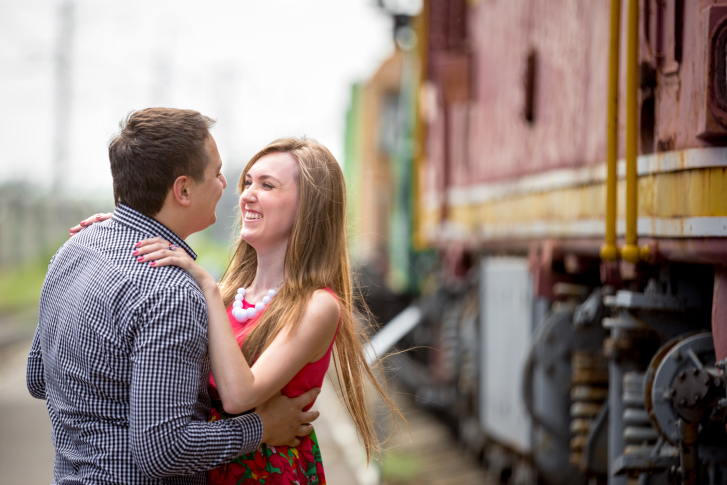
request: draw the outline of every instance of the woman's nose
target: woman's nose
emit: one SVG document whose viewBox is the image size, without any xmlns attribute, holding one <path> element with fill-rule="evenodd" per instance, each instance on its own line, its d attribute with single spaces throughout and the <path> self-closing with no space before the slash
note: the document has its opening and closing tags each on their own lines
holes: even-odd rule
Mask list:
<svg viewBox="0 0 727 485">
<path fill-rule="evenodd" d="M 252 187 L 248 187 L 243 190 L 243 191 L 240 197 L 240 201 L 249 202 L 255 199 L 254 190 Z"/>
</svg>

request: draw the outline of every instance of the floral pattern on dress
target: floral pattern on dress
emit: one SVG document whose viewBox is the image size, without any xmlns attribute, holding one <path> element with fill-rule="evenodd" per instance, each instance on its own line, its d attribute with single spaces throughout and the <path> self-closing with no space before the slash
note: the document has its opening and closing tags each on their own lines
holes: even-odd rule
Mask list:
<svg viewBox="0 0 727 485">
<path fill-rule="evenodd" d="M 254 485 L 258 484 L 275 485 L 325 485 L 326 483 L 318 441 L 314 430 L 310 435 L 302 438 L 300 445 L 296 447 L 280 446 L 276 447 L 261 444 L 255 452 L 239 456 L 229 463 L 209 471 L 208 476 L 208 485 Z M 210 413 L 209 422 L 232 417 L 226 413 L 218 411 L 213 407 Z"/>
</svg>

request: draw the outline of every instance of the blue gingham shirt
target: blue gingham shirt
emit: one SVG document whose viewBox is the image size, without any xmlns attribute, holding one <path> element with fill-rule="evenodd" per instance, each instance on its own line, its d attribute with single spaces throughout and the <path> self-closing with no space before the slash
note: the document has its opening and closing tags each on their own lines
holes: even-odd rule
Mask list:
<svg viewBox="0 0 727 485">
<path fill-rule="evenodd" d="M 204 298 L 193 278 L 176 266 L 154 268 L 130 255 L 136 242 L 156 235 L 164 238 L 196 257 L 188 245 L 164 225 L 121 204 L 110 219 L 87 228 L 64 244 L 51 261 L 41 294 L 39 322 L 28 359 L 27 386 L 35 398 L 45 399 L 52 424 L 52 440 L 56 449 L 53 484 L 206 484 L 206 471 L 256 449 L 262 438 L 262 422 L 255 413 L 227 420 L 206 423 L 210 402 L 207 389 L 210 373 L 207 333 L 208 316 Z"/>
</svg>

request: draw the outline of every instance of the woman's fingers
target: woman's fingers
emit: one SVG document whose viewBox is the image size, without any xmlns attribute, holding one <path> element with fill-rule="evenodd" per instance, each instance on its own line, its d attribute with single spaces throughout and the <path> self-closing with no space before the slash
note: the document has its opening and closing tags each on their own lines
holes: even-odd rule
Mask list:
<svg viewBox="0 0 727 485">
<path fill-rule="evenodd" d="M 146 239 L 137 243 L 135 248 L 132 252 L 132 256 L 136 257 L 138 262 L 155 262 L 154 266 L 161 266 L 174 265 L 186 268 L 187 264 L 191 260 L 184 249 L 175 248 L 174 250 L 170 249 L 170 242 L 160 237 L 154 238 Z"/>
<path fill-rule="evenodd" d="M 182 268 L 186 268 L 186 262 L 185 258 L 180 257 L 176 256 L 163 256 L 158 259 L 153 260 L 149 260 L 149 265 L 156 267 L 169 266 L 177 266 Z M 144 263 L 148 261 L 142 261 Z"/>
<path fill-rule="evenodd" d="M 164 258 L 168 259 L 172 259 L 176 261 L 182 261 L 188 258 L 183 255 L 177 251 L 170 251 L 169 249 L 163 248 L 138 256 L 137 257 L 137 261 L 142 262 L 158 261 Z"/>
<path fill-rule="evenodd" d="M 185 269 L 189 269 L 191 259 L 184 250 L 169 250 L 167 246 L 162 247 L 147 253 L 139 255 L 134 255 L 139 263 L 148 263 L 151 265 L 156 267 L 173 265 Z"/>
<path fill-rule="evenodd" d="M 142 240 L 136 243 L 135 247 L 138 248 L 143 248 L 143 247 L 155 244 L 159 244 L 161 243 L 166 245 L 167 247 L 170 243 L 164 239 L 160 237 L 152 237 L 154 238 L 150 238 Z"/>
<path fill-rule="evenodd" d="M 169 243 L 163 240 L 159 242 L 155 242 L 141 246 L 137 247 L 132 251 L 132 255 L 138 257 L 158 251 L 168 249 L 169 247 Z"/>
<path fill-rule="evenodd" d="M 112 217 L 112 213 L 97 213 L 81 221 L 78 225 L 74 226 L 70 229 L 69 237 L 79 232 L 83 229 L 90 226 L 95 223 L 104 221 Z"/>
</svg>

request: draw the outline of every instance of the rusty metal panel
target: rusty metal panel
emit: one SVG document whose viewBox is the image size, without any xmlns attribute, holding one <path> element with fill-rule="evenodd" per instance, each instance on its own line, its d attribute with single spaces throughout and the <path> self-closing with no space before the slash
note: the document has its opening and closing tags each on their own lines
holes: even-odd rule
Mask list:
<svg viewBox="0 0 727 485">
<path fill-rule="evenodd" d="M 463 102 L 469 93 L 472 105 L 468 129 L 470 166 L 475 176 L 468 179 L 473 183 L 511 178 L 553 169 L 602 163 L 605 156 L 605 121 L 607 82 L 608 16 L 609 0 L 583 2 L 577 0 L 478 2 L 467 7 L 466 47 L 471 51 L 471 63 L 467 64 L 465 56 L 449 58 L 446 52 L 440 60 L 433 54 L 453 48 L 448 36 L 454 2 L 435 0 L 431 2 L 432 17 L 430 50 L 433 55 L 429 68 L 433 79 L 439 80 L 445 102 Z M 642 0 L 641 55 L 644 72 L 652 72 L 653 81 L 643 80 L 641 102 L 653 104 L 654 122 L 645 122 L 642 153 L 706 146 L 698 134 L 715 132 L 708 124 L 717 104 L 709 101 L 707 88 L 710 27 L 719 24 L 726 1 L 652 0 Z M 527 83 L 528 59 L 538 59 L 533 102 L 537 118 L 530 124 L 523 115 L 528 96 Z M 625 122 L 624 111 L 625 94 L 622 85 L 620 100 L 620 147 L 623 154 Z M 625 70 L 622 62 L 621 85 L 625 84 Z M 624 4 L 622 22 L 627 20 Z"/>
<path fill-rule="evenodd" d="M 422 169 L 423 190 L 420 200 L 428 233 L 442 237 L 440 222 L 447 221 L 448 235 L 469 236 L 486 220 L 489 209 L 470 209 L 451 201 L 450 192 L 566 170 L 600 170 L 604 161 L 610 0 L 584 2 L 577 0 L 519 0 L 467 2 L 463 49 L 455 51 L 449 36 L 454 3 L 446 0 L 431 0 L 432 12 L 429 73 L 436 100 L 427 118 L 428 132 Z M 723 143 L 727 135 L 727 0 L 641 0 L 643 20 L 640 24 L 641 92 L 641 153 L 677 153 Z M 664 237 L 686 237 L 704 233 L 690 222 L 661 220 L 662 215 L 640 215 L 653 218 L 648 234 Z M 623 156 L 625 125 L 625 58 L 626 38 L 621 41 L 620 151 Z M 645 186 L 641 203 L 668 207 L 669 193 L 663 190 L 653 193 Z M 694 184 L 715 182 L 693 177 L 688 188 L 672 187 L 677 201 L 697 190 Z M 602 207 L 598 188 L 580 204 L 585 208 Z M 565 223 L 569 208 L 558 205 L 547 218 L 556 217 Z M 692 200 L 689 210 L 681 210 L 683 216 L 694 213 L 713 214 Z M 600 214 L 590 219 L 587 232 L 600 232 Z M 625 30 L 627 2 L 622 2 L 622 36 Z M 707 196 L 716 196 L 711 184 L 702 191 Z M 536 69 L 528 69 L 529 59 L 537 59 Z M 723 45 L 718 33 L 724 25 Z M 671 177 L 660 177 L 662 186 Z M 679 223 L 685 228 L 682 234 L 676 228 Z M 533 109 L 525 109 L 529 99 Z"/>
<path fill-rule="evenodd" d="M 473 104 L 469 130 L 471 165 L 477 166 L 475 183 L 510 178 L 561 167 L 574 167 L 602 162 L 605 154 L 605 116 L 607 84 L 608 1 L 580 2 L 576 0 L 555 0 L 547 2 L 516 0 L 507 2 L 481 2 L 469 11 L 470 43 L 473 54 L 474 70 Z M 534 87 L 534 112 L 538 114 L 533 123 L 529 123 L 523 114 L 528 95 L 526 78 L 528 59 L 537 58 L 537 76 Z"/>
</svg>

